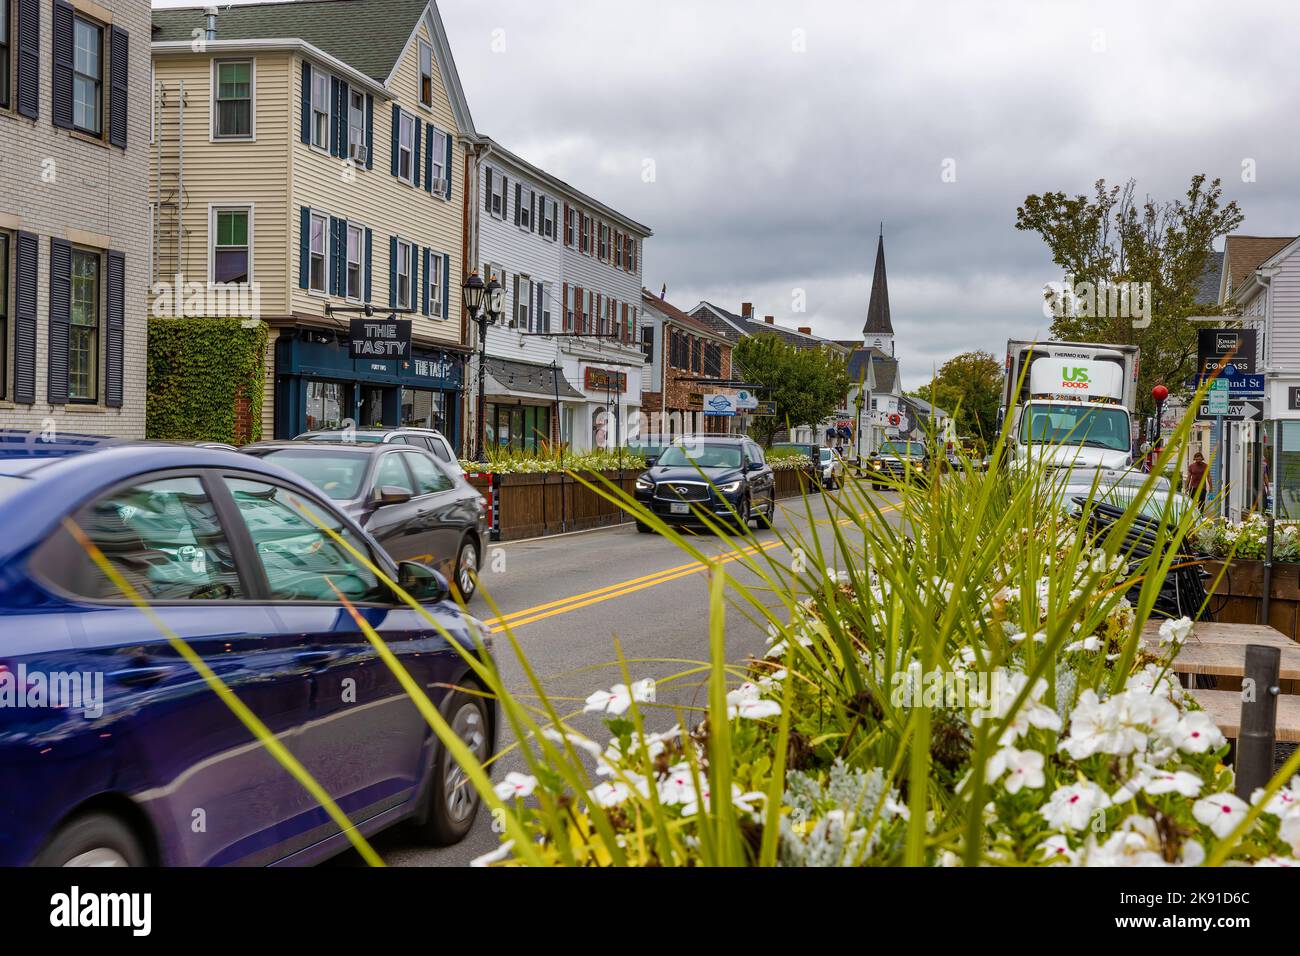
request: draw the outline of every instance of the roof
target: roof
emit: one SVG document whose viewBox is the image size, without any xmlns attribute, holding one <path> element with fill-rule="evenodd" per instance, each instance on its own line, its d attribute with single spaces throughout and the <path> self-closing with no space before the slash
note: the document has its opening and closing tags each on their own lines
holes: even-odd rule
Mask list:
<svg viewBox="0 0 1300 956">
<path fill-rule="evenodd" d="M 429 0 L 296 0 L 292 2 L 257 3 L 225 6 L 216 19 L 217 40 L 301 38 L 379 82 L 387 82 Z M 154 42 L 191 41 L 193 30 L 206 28 L 204 6 L 152 10 Z"/>
<path fill-rule="evenodd" d="M 876 348 L 858 346 L 850 355 L 847 362 L 847 371 L 850 383 L 855 384 L 866 379 L 866 362 L 871 361 L 875 385 L 874 390 L 879 393 L 893 393 L 897 379 L 899 361 Z"/>
<path fill-rule="evenodd" d="M 486 374 L 490 380 L 485 387 L 488 394 L 519 394 L 554 399 L 558 393 L 559 399 L 570 399 L 585 400 L 585 395 L 573 387 L 560 368 L 557 375 L 557 366 L 533 364 L 488 356 L 485 363 Z M 497 389 L 491 387 L 495 382 Z"/>
<path fill-rule="evenodd" d="M 765 334 L 776 334 L 788 343 L 800 348 L 828 347 L 840 353 L 848 353 L 848 349 L 839 342 L 800 332 L 777 324 L 747 319 L 705 301 L 701 301 L 690 314 L 733 341 L 741 337 Z"/>
<path fill-rule="evenodd" d="M 585 193 L 561 179 L 533 164 L 486 135 L 477 135 L 474 141 L 487 149 L 487 154 L 495 154 L 523 170 L 529 175 L 559 192 L 565 193 L 607 217 L 616 220 L 622 225 L 641 234 L 647 238 L 653 236 L 653 230 L 648 226 L 618 211 Z"/>
<path fill-rule="evenodd" d="M 1221 284 L 1224 256 L 1223 252 L 1211 250 L 1206 257 L 1202 273 L 1196 282 L 1195 305 L 1217 305 Z"/>
<path fill-rule="evenodd" d="M 922 398 L 911 395 L 905 395 L 901 397 L 903 401 L 910 404 L 918 410 L 923 418 L 930 418 L 932 411 L 935 418 L 949 418 L 952 416 L 947 411 L 930 403 Z"/>
<path fill-rule="evenodd" d="M 657 311 L 674 323 L 717 339 L 721 339 L 728 345 L 732 344 L 732 340 L 728 339 L 723 333 L 697 318 L 685 312 L 663 299 L 643 288 L 642 293 L 643 305 L 647 308 L 651 308 Z"/>
<path fill-rule="evenodd" d="M 883 243 L 883 226 L 877 250 L 866 321 L 863 328 L 864 337 L 872 335 L 894 334 L 891 322 Z"/>
<path fill-rule="evenodd" d="M 1230 298 L 1235 290 L 1239 290 L 1247 281 L 1258 267 L 1295 240 L 1296 236 L 1266 237 L 1234 235 L 1225 238 L 1222 295 L 1222 302 Z"/>
</svg>

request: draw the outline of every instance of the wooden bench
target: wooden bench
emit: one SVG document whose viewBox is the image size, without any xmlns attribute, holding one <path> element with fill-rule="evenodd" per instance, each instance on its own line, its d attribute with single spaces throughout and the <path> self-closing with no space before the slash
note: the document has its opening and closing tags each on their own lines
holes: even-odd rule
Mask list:
<svg viewBox="0 0 1300 956">
<path fill-rule="evenodd" d="M 1239 736 L 1242 700 L 1240 691 L 1229 691 L 1193 689 L 1188 692 L 1199 705 L 1209 714 L 1226 738 L 1235 739 Z M 1276 718 L 1276 741 L 1300 744 L 1300 696 L 1285 694 L 1278 696 Z"/>
<path fill-rule="evenodd" d="M 1212 644 L 1243 647 L 1250 644 L 1261 644 L 1300 649 L 1300 644 L 1291 640 L 1283 633 L 1270 626 L 1260 625 L 1207 622 L 1196 622 L 1193 627 L 1193 632 L 1186 644 Z M 1144 627 L 1141 635 L 1144 644 L 1159 647 L 1159 630 L 1163 620 L 1151 618 Z"/>
</svg>

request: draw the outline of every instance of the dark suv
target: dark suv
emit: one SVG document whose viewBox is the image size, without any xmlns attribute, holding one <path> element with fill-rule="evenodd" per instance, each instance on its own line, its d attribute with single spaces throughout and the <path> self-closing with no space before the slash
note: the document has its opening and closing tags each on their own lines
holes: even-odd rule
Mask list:
<svg viewBox="0 0 1300 956">
<path fill-rule="evenodd" d="M 864 475 L 871 481 L 873 489 L 883 487 L 878 479 L 901 480 L 910 473 L 913 478 L 924 478 L 928 470 L 929 458 L 925 443 L 921 441 L 894 440 L 886 442 L 875 452 L 870 455 Z"/>
<path fill-rule="evenodd" d="M 749 438 L 697 436 L 678 440 L 663 450 L 655 465 L 636 479 L 636 498 L 665 522 L 675 524 L 701 524 L 700 513 L 706 513 L 720 523 L 732 524 L 736 515 L 743 524 L 755 519 L 771 526 L 775 519 L 775 483 L 772 469 L 766 462 L 762 449 Z M 649 533 L 651 527 L 638 521 L 638 532 Z"/>
</svg>

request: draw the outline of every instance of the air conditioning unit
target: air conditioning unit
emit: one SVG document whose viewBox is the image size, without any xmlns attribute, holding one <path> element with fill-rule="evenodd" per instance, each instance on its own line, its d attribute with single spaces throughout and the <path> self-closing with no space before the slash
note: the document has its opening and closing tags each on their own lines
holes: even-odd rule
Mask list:
<svg viewBox="0 0 1300 956">
<path fill-rule="evenodd" d="M 367 149 L 364 143 L 355 141 L 349 143 L 349 159 L 358 165 L 362 165 L 366 162 L 367 156 Z"/>
<path fill-rule="evenodd" d="M 442 179 L 434 179 L 432 181 L 431 190 L 435 193 L 444 193 L 446 190 L 446 181 Z"/>
</svg>

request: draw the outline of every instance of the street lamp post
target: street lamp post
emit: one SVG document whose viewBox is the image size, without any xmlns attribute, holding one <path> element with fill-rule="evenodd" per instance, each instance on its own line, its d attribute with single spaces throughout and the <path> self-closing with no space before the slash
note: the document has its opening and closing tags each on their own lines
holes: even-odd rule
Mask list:
<svg viewBox="0 0 1300 956">
<path fill-rule="evenodd" d="M 479 343 L 478 395 L 476 414 L 476 461 L 486 461 L 484 438 L 486 334 L 488 324 L 492 319 L 492 309 L 496 304 L 494 292 L 501 289 L 494 276 L 486 286 L 475 269 L 467 279 L 462 289 L 464 306 L 471 320 L 478 325 Z"/>
<path fill-rule="evenodd" d="M 1152 396 L 1156 404 L 1155 433 L 1153 445 L 1153 461 L 1158 458 L 1162 449 L 1162 428 L 1163 406 L 1169 395 L 1169 389 L 1161 383 L 1152 387 Z"/>
</svg>

